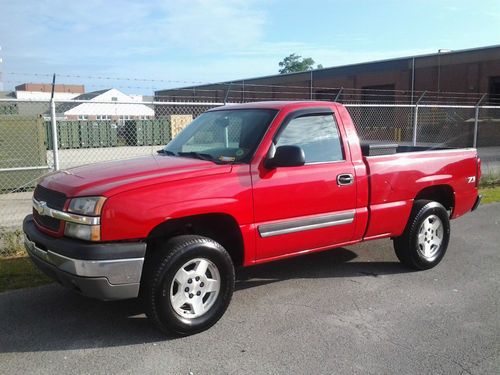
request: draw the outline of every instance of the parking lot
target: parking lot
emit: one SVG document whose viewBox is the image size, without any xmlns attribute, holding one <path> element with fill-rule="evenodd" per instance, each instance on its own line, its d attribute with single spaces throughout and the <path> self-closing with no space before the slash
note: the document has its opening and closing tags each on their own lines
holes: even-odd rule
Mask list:
<svg viewBox="0 0 500 375">
<path fill-rule="evenodd" d="M 390 241 L 377 241 L 241 270 L 237 274 L 238 281 L 232 303 L 223 319 L 208 331 L 186 338 L 170 338 L 162 336 L 149 324 L 135 300 L 107 303 L 83 298 L 54 285 L 0 294 L 0 373 L 94 373 L 231 374 L 386 374 L 497 374 L 500 367 L 500 272 L 500 203 L 482 206 L 475 212 L 453 222 L 451 242 L 446 257 L 440 265 L 429 271 L 411 272 L 398 264 Z"/>
</svg>

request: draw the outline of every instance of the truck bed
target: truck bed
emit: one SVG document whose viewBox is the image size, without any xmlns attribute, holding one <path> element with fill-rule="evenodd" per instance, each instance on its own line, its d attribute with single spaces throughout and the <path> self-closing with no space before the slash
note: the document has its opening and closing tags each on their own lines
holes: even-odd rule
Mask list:
<svg viewBox="0 0 500 375">
<path fill-rule="evenodd" d="M 429 151 L 436 150 L 451 150 L 451 148 L 442 147 L 438 145 L 433 144 L 420 146 L 414 146 L 410 144 L 384 143 L 375 143 L 363 142 L 361 145 L 363 156 L 373 156 L 388 155 L 400 153 L 413 152 Z"/>
<path fill-rule="evenodd" d="M 376 237 L 387 235 L 396 236 L 401 234 L 407 220 L 394 220 L 394 218 L 408 218 L 413 204 L 413 198 L 425 188 L 430 188 L 451 187 L 454 198 L 452 218 L 459 217 L 471 209 L 477 196 L 477 189 L 471 187 L 477 187 L 476 176 L 478 166 L 476 149 L 434 149 L 430 150 L 423 147 L 397 146 L 395 152 L 376 156 L 363 156 L 369 178 L 369 201 L 370 218 L 365 238 Z"/>
</svg>

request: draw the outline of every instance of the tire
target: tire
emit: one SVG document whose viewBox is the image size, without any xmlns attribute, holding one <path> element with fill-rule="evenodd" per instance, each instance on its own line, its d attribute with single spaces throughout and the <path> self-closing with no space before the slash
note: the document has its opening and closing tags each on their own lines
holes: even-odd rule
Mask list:
<svg viewBox="0 0 500 375">
<path fill-rule="evenodd" d="M 164 333 L 184 336 L 200 332 L 207 329 L 216 323 L 222 316 L 226 310 L 232 297 L 234 286 L 234 267 L 230 256 L 222 246 L 213 240 L 205 237 L 192 235 L 183 235 L 172 238 L 156 247 L 151 257 L 146 260 L 141 288 L 141 295 L 148 318 Z"/>
<path fill-rule="evenodd" d="M 448 246 L 450 235 L 450 226 L 448 213 L 444 207 L 438 202 L 427 200 L 416 200 L 414 204 L 411 214 L 406 227 L 402 235 L 394 239 L 393 243 L 396 255 L 403 264 L 415 270 L 423 270 L 433 268 L 441 261 L 445 254 Z"/>
</svg>

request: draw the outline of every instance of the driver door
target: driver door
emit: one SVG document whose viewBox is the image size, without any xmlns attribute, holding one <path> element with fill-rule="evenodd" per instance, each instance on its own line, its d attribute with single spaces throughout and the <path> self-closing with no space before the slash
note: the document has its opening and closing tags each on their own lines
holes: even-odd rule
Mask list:
<svg viewBox="0 0 500 375">
<path fill-rule="evenodd" d="M 256 261 L 277 258 L 310 250 L 331 247 L 337 244 L 350 241 L 353 237 L 356 199 L 356 191 L 354 181 L 354 168 L 348 157 L 347 143 L 343 141 L 333 113 L 322 109 L 293 113 L 286 118 L 278 131 L 273 142 L 276 148 L 285 145 L 298 145 L 304 150 L 306 164 L 299 166 L 271 168 L 271 170 L 252 165 L 252 177 L 254 200 L 254 215 L 257 229 L 256 254 Z"/>
</svg>

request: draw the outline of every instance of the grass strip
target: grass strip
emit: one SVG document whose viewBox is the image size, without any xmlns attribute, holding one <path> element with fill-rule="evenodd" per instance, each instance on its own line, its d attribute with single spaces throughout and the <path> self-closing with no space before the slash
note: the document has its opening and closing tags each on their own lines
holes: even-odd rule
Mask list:
<svg viewBox="0 0 500 375">
<path fill-rule="evenodd" d="M 0 293 L 5 291 L 42 285 L 53 282 L 52 280 L 39 271 L 26 254 L 25 256 L 5 257 L 0 257 Z"/>
<path fill-rule="evenodd" d="M 482 204 L 486 204 L 494 202 L 500 202 L 500 186 L 495 186 L 497 187 L 488 187 L 482 188 L 480 189 L 480 193 L 483 197 L 481 203 Z"/>
</svg>

